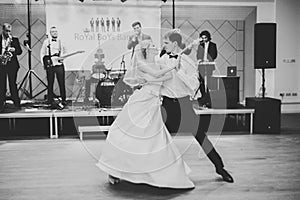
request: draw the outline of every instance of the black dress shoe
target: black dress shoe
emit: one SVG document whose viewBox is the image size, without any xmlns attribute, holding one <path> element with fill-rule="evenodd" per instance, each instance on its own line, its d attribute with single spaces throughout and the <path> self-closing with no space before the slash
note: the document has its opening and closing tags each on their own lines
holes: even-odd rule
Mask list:
<svg viewBox="0 0 300 200">
<path fill-rule="evenodd" d="M 217 172 L 217 174 L 221 175 L 224 181 L 226 182 L 233 183 L 234 182 L 233 177 L 224 169 L 219 170 L 215 171 Z"/>
</svg>

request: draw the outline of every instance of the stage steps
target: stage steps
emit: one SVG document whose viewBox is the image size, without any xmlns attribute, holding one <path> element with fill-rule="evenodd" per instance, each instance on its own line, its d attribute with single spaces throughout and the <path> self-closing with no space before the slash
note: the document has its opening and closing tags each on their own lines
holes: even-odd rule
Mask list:
<svg viewBox="0 0 300 200">
<path fill-rule="evenodd" d="M 109 130 L 110 126 L 78 126 L 79 139 L 82 140 L 83 138 L 83 133 L 86 132 L 104 132 Z"/>
</svg>

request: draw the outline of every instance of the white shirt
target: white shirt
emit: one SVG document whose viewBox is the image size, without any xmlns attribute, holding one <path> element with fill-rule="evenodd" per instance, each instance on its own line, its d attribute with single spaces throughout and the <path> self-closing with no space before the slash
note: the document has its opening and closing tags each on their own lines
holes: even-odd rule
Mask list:
<svg viewBox="0 0 300 200">
<path fill-rule="evenodd" d="M 199 87 L 198 72 L 196 67 L 193 61 L 187 56 L 183 54 L 181 57 L 181 65 L 180 70 L 176 71 L 175 69 L 168 73 L 172 73 L 172 77 L 171 79 L 164 82 L 163 82 L 161 90 L 161 95 L 166 96 L 170 98 L 180 98 L 188 96 L 191 96 L 193 99 L 196 92 Z M 169 67 L 177 64 L 179 58 L 175 59 L 176 58 L 169 58 L 169 55 L 166 54 L 162 56 L 162 57 L 158 59 L 158 63 L 160 64 L 162 68 L 167 67 Z M 199 93 L 197 97 L 199 97 Z"/>
<path fill-rule="evenodd" d="M 45 55 L 49 55 L 49 50 L 48 46 L 50 43 L 50 47 L 51 55 L 58 54 L 59 54 L 60 51 L 60 56 L 66 53 L 66 49 L 65 47 L 59 38 L 57 38 L 56 41 L 52 41 L 52 39 L 46 39 L 43 43 L 40 54 L 41 60 L 43 64 L 43 58 Z M 56 59 L 52 59 L 53 63 L 53 65 L 61 65 L 62 63 L 57 61 Z"/>
<path fill-rule="evenodd" d="M 208 50 L 209 42 L 205 42 L 204 45 L 204 54 L 203 59 L 204 61 L 208 60 L 207 56 L 208 54 Z"/>
<path fill-rule="evenodd" d="M 2 41 L 2 47 L 1 54 L 2 56 L 5 51 L 6 47 L 7 47 L 9 42 L 9 38 L 5 39 L 3 35 L 2 34 L 2 39 L 1 43 Z"/>
</svg>

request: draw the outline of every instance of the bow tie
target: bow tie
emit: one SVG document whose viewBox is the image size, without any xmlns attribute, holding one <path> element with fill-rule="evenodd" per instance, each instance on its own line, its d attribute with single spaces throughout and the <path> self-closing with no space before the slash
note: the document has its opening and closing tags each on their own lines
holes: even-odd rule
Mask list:
<svg viewBox="0 0 300 200">
<path fill-rule="evenodd" d="M 56 42 L 58 40 L 56 39 L 52 39 L 53 42 Z"/>
<path fill-rule="evenodd" d="M 173 58 L 177 59 L 178 57 L 178 55 L 175 55 L 169 54 L 169 58 Z"/>
</svg>

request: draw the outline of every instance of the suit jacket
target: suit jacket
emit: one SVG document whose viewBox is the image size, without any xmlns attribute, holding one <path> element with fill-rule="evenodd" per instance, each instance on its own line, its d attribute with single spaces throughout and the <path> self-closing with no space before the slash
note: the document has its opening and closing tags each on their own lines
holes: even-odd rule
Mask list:
<svg viewBox="0 0 300 200">
<path fill-rule="evenodd" d="M 136 36 L 135 35 L 131 35 L 129 38 L 127 48 L 130 49 L 135 47 L 140 41 L 136 40 L 134 43 L 132 40 L 132 38 Z M 148 34 L 140 33 L 142 34 L 141 36 L 142 40 L 152 40 L 151 36 L 147 35 Z"/>
<path fill-rule="evenodd" d="M 15 52 L 13 52 L 13 55 L 11 59 L 7 64 L 7 67 L 11 69 L 19 69 L 20 66 L 18 60 L 17 55 L 18 55 L 22 54 L 22 50 L 20 45 L 19 40 L 17 37 L 12 37 L 11 47 L 14 47 L 15 48 Z M 0 49 L 2 49 L 2 33 L 0 36 Z"/>
<path fill-rule="evenodd" d="M 217 48 L 216 44 L 210 41 L 209 44 L 208 49 L 208 53 L 207 57 L 208 61 L 213 62 L 217 57 Z M 204 54 L 204 43 L 200 43 L 198 47 L 196 56 L 197 60 L 203 60 Z"/>
</svg>

